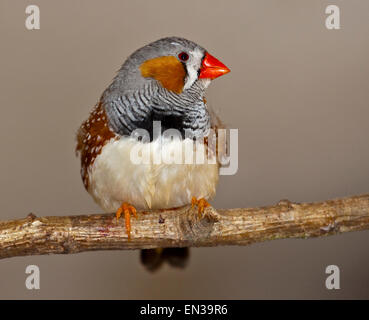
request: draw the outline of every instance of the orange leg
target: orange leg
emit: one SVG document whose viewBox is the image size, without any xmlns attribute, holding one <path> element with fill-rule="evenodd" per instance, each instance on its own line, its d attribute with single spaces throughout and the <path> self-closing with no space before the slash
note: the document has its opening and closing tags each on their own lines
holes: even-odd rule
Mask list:
<svg viewBox="0 0 369 320">
<path fill-rule="evenodd" d="M 197 206 L 198 208 L 198 213 L 200 218 L 201 218 L 203 214 L 206 207 L 210 207 L 210 205 L 207 201 L 207 200 L 203 198 L 197 199 L 196 197 L 192 197 L 191 205 L 192 207 Z"/>
<path fill-rule="evenodd" d="M 122 214 L 123 213 L 124 214 L 126 231 L 127 231 L 128 239 L 130 239 L 131 226 L 130 219 L 131 215 L 132 215 L 136 218 L 137 218 L 137 214 L 136 210 L 133 206 L 128 203 L 124 202 L 118 209 L 116 213 L 116 216 L 117 222 Z"/>
</svg>

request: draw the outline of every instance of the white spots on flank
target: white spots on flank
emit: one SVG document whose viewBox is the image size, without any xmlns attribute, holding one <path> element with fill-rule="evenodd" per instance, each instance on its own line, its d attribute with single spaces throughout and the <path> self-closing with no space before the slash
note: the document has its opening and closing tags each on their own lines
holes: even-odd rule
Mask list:
<svg viewBox="0 0 369 320">
<path fill-rule="evenodd" d="M 100 153 L 104 145 L 111 139 L 116 137 L 115 133 L 110 130 L 106 120 L 107 119 L 103 105 L 100 102 L 90 113 L 89 117 L 82 125 L 79 131 L 78 136 L 78 140 L 77 151 L 80 151 L 81 159 L 81 166 L 84 168 L 81 171 L 82 178 L 86 188 L 88 188 L 89 178 L 89 169 L 96 159 Z"/>
</svg>

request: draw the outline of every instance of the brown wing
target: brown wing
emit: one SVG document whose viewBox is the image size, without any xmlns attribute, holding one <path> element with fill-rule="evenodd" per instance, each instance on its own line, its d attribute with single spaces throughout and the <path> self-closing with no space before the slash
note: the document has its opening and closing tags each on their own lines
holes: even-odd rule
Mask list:
<svg viewBox="0 0 369 320">
<path fill-rule="evenodd" d="M 83 122 L 77 133 L 77 138 L 76 155 L 80 154 L 81 164 L 81 174 L 85 188 L 88 189 L 89 182 L 88 169 L 93 163 L 96 158 L 101 152 L 103 146 L 112 138 L 117 138 L 117 136 L 109 127 L 105 110 L 101 102 L 99 102 L 91 112 L 89 118 Z"/>
</svg>

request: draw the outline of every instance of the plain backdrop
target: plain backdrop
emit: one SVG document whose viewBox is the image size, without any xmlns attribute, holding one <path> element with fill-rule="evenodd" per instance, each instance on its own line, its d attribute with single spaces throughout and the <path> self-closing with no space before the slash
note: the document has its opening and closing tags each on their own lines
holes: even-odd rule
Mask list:
<svg viewBox="0 0 369 320">
<path fill-rule="evenodd" d="M 231 73 L 214 81 L 207 92 L 207 99 L 228 126 L 239 129 L 239 169 L 236 175 L 221 178 L 214 206 L 219 208 L 246 207 L 272 204 L 286 198 L 292 201 L 316 201 L 369 192 L 369 63 L 369 2 L 365 0 L 302 0 L 176 1 L 168 0 L 146 1 L 80 1 L 1 0 L 0 5 L 0 178 L 0 220 L 21 218 L 32 212 L 39 216 L 96 213 L 102 212 L 84 189 L 79 173 L 79 162 L 74 153 L 76 131 L 128 55 L 139 47 L 165 36 L 182 36 L 198 43 L 232 69 Z M 139 251 L 118 251 L 46 256 L 17 257 L 0 261 L 0 298 L 59 298 L 146 299 L 179 298 L 206 299 L 284 298 L 369 298 L 369 230 L 324 238 L 303 240 L 297 239 L 272 241 L 244 247 L 193 248 L 190 264 L 184 271 L 166 267 L 154 274 L 147 273 L 138 261 Z M 30 4 L 39 5 L 41 13 L 41 30 L 28 31 L 25 27 L 25 7 Z M 28 291 L 25 286 L 25 268 L 31 264 L 39 265 L 41 273 L 41 290 Z M 325 26 L 325 8 L 332 3 L 338 5 L 341 11 L 341 30 L 328 30 Z M 339 266 L 341 273 L 341 289 L 330 291 L 325 288 L 325 267 L 332 264 Z"/>
</svg>

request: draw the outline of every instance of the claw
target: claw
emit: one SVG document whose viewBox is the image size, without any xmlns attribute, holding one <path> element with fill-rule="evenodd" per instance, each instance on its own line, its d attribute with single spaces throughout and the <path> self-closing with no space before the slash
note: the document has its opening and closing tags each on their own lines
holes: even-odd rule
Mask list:
<svg viewBox="0 0 369 320">
<path fill-rule="evenodd" d="M 197 199 L 196 197 L 192 197 L 191 203 L 192 209 L 195 206 L 199 207 L 198 208 L 198 212 L 199 218 L 202 218 L 205 208 L 210 207 L 210 205 L 207 201 L 207 200 L 203 198 Z"/>
<path fill-rule="evenodd" d="M 116 216 L 117 222 L 123 213 L 124 214 L 126 231 L 127 231 L 128 239 L 130 239 L 131 226 L 130 219 L 132 214 L 136 219 L 137 217 L 137 212 L 135 208 L 136 207 L 134 207 L 128 203 L 124 202 L 118 209 L 116 212 Z"/>
</svg>

